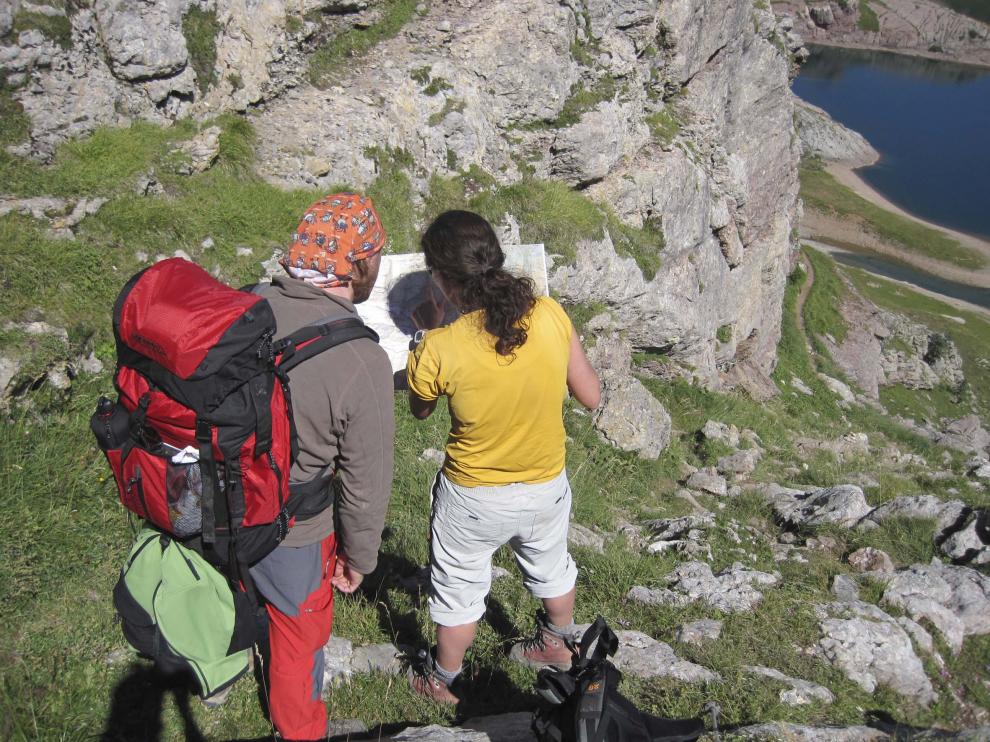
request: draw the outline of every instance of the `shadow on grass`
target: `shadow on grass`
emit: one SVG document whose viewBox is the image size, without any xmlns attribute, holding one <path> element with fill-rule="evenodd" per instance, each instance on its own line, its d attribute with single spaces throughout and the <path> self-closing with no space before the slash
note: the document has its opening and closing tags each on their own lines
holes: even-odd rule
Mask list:
<svg viewBox="0 0 990 742">
<path fill-rule="evenodd" d="M 114 689 L 111 705 L 105 728 L 100 738 L 101 742 L 129 742 L 133 740 L 142 740 L 153 742 L 160 739 L 163 731 L 162 714 L 166 694 L 172 694 L 176 706 L 183 721 L 185 739 L 194 742 L 205 742 L 206 738 L 199 732 L 190 710 L 190 699 L 194 694 L 193 678 L 187 674 L 166 675 L 149 666 L 135 663 Z"/>
</svg>

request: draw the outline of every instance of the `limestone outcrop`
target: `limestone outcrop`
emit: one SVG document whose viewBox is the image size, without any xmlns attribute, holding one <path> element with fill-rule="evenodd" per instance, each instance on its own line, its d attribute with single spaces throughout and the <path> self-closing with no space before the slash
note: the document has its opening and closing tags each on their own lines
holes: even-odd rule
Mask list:
<svg viewBox="0 0 990 742">
<path fill-rule="evenodd" d="M 30 138 L 12 148 L 15 153 L 48 160 L 59 143 L 106 125 L 125 125 L 139 118 L 164 124 L 189 115 L 205 120 L 223 111 L 254 108 L 259 170 L 272 182 L 289 187 L 368 186 L 379 174 L 382 153 L 401 153 L 417 205 L 423 201 L 433 174 L 452 175 L 477 165 L 505 185 L 529 175 L 578 187 L 630 227 L 650 226 L 656 236 L 644 249 L 660 269 L 645 271 L 605 234 L 600 244 L 566 246 L 578 253 L 573 264 L 555 264 L 550 285 L 566 301 L 605 304 L 633 348 L 666 354 L 711 387 L 740 384 L 772 395 L 776 344 L 797 208 L 799 142 L 794 135 L 789 77 L 795 43 L 776 43 L 793 35 L 761 3 L 708 0 L 601 2 L 597 0 L 449 0 L 418 6 L 395 35 L 337 67 L 314 74 L 310 57 L 341 33 L 375 24 L 388 10 L 381 2 L 177 0 L 151 4 L 129 0 L 70 4 L 71 35 L 64 46 L 33 30 L 0 38 L 0 72 L 14 75 L 15 96 L 30 120 Z M 190 43 L 192 22 L 202 39 Z"/>
</svg>

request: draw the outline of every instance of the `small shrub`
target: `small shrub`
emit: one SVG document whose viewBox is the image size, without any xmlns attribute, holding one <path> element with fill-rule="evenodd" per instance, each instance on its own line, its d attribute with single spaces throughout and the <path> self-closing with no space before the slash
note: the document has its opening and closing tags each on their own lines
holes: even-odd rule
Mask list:
<svg viewBox="0 0 990 742">
<path fill-rule="evenodd" d="M 340 67 L 347 65 L 347 59 L 362 56 L 380 42 L 396 36 L 402 28 L 415 15 L 418 0 L 386 0 L 381 5 L 381 15 L 377 22 L 367 27 L 350 29 L 341 33 L 325 42 L 310 56 L 308 75 L 310 82 L 317 87 L 323 88 L 329 84 Z"/>
<path fill-rule="evenodd" d="M 860 12 L 857 24 L 860 29 L 869 32 L 879 32 L 880 28 L 878 16 L 866 0 L 861 0 L 860 5 Z"/>
<path fill-rule="evenodd" d="M 216 37 L 220 30 L 215 11 L 203 11 L 196 6 L 192 6 L 183 18 L 182 28 L 186 41 L 190 61 L 196 76 L 197 86 L 201 94 L 205 94 L 211 85 L 216 82 L 215 64 L 216 60 Z"/>
<path fill-rule="evenodd" d="M 42 13 L 21 9 L 15 16 L 11 34 L 16 37 L 20 32 L 31 29 L 38 30 L 47 38 L 54 42 L 63 49 L 67 50 L 72 48 L 71 21 L 68 15 L 56 15 L 50 16 Z"/>
<path fill-rule="evenodd" d="M 733 329 L 731 324 L 726 324 L 719 327 L 716 332 L 716 339 L 722 343 L 728 343 L 731 341 L 733 334 Z"/>
<path fill-rule="evenodd" d="M 452 97 L 447 97 L 441 110 L 429 115 L 427 123 L 431 126 L 435 126 L 441 123 L 448 114 L 452 112 L 463 112 L 466 105 L 462 100 Z"/>
<path fill-rule="evenodd" d="M 667 106 L 661 110 L 652 114 L 646 118 L 646 122 L 650 130 L 652 137 L 663 146 L 669 146 L 679 133 L 681 125 L 674 113 L 672 106 Z"/>
</svg>

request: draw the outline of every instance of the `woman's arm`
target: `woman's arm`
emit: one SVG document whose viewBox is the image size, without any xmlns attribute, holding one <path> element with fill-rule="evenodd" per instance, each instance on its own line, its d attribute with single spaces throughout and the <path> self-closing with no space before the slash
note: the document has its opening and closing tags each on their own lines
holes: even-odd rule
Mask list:
<svg viewBox="0 0 990 742">
<path fill-rule="evenodd" d="M 436 407 L 437 403 L 437 399 L 429 400 L 423 400 L 411 390 L 409 392 L 409 399 L 410 411 L 414 417 L 421 420 L 425 420 L 432 414 Z"/>
<path fill-rule="evenodd" d="M 573 397 L 588 409 L 594 409 L 599 405 L 601 396 L 600 381 L 596 372 L 589 362 L 581 344 L 577 331 L 572 324 L 572 332 L 567 373 L 567 385 Z"/>
</svg>

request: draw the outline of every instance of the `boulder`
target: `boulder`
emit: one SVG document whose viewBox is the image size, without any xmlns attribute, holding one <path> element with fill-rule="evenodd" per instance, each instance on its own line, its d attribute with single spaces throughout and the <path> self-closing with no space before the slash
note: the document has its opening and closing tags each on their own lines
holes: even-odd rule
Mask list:
<svg viewBox="0 0 990 742">
<path fill-rule="evenodd" d="M 737 563 L 715 575 L 708 564 L 695 561 L 679 564 L 667 577 L 667 581 L 672 589 L 650 589 L 643 587 L 634 587 L 627 595 L 628 599 L 651 604 L 682 606 L 702 600 L 711 607 L 728 613 L 753 610 L 762 600 L 762 595 L 753 585 L 774 586 L 781 580 L 779 574 L 771 574 L 749 569 Z"/>
<path fill-rule="evenodd" d="M 761 457 L 760 449 L 754 448 L 739 450 L 735 453 L 721 458 L 717 460 L 716 469 L 723 474 L 732 474 L 743 475 L 752 473 L 756 468 Z"/>
<path fill-rule="evenodd" d="M 848 563 L 858 572 L 874 572 L 893 573 L 895 568 L 893 562 L 888 554 L 881 550 L 871 547 L 864 547 L 856 550 L 849 555 L 847 559 Z"/>
<path fill-rule="evenodd" d="M 147 3 L 140 0 L 97 0 L 93 7 L 111 68 L 117 77 L 131 82 L 173 76 L 185 69 L 188 59 L 187 48 L 181 25 L 183 13 L 187 4 L 184 0 L 167 0 L 163 2 Z"/>
<path fill-rule="evenodd" d="M 797 98 L 794 106 L 796 126 L 802 142 L 803 154 L 818 157 L 830 161 L 838 161 L 858 165 L 876 162 L 879 158 L 879 154 L 862 135 L 833 120 L 827 112 L 820 108 Z"/>
<path fill-rule="evenodd" d="M 677 657 L 672 648 L 668 645 L 640 632 L 634 631 L 618 631 L 619 647 L 613 659 L 614 663 L 622 672 L 641 678 L 664 677 L 690 683 L 707 682 L 720 679 L 719 675 L 708 669 Z"/>
<path fill-rule="evenodd" d="M 824 705 L 830 705 L 835 700 L 832 692 L 823 686 L 812 682 L 787 676 L 778 670 L 768 667 L 744 665 L 742 669 L 748 673 L 772 679 L 788 685 L 789 689 L 780 691 L 779 698 L 784 705 L 795 706 L 817 703 Z"/>
<path fill-rule="evenodd" d="M 866 502 L 862 489 L 854 485 L 838 485 L 838 486 L 801 492 L 779 487 L 770 490 L 768 499 L 778 518 L 785 523 L 792 526 L 811 527 L 827 524 L 835 524 L 848 527 L 854 526 L 873 509 Z"/>
<path fill-rule="evenodd" d="M 686 484 L 689 488 L 706 492 L 718 496 L 723 496 L 727 494 L 727 483 L 724 477 L 718 474 L 715 469 L 705 469 L 694 472 L 687 480 Z"/>
<path fill-rule="evenodd" d="M 550 150 L 551 160 L 550 169 L 552 175 L 573 186 L 585 185 L 603 179 L 623 154 L 623 146 L 629 139 L 629 112 L 613 101 L 606 101 L 593 110 L 583 115 L 578 123 L 558 131 Z"/>
<path fill-rule="evenodd" d="M 352 641 L 332 634 L 328 642 L 323 649 L 324 660 L 323 677 L 323 686 L 326 693 L 333 686 L 349 681 L 352 675 L 351 659 L 354 651 Z"/>
<path fill-rule="evenodd" d="M 920 660 L 914 651 L 910 637 L 897 622 L 874 606 L 863 603 L 841 602 L 818 607 L 822 636 L 818 645 L 824 657 L 868 693 L 873 693 L 881 684 L 927 708 L 936 699 L 936 694 Z"/>
<path fill-rule="evenodd" d="M 918 564 L 894 574 L 887 584 L 883 597 L 884 602 L 903 610 L 916 620 L 926 619 L 939 630 L 954 653 L 958 654 L 962 647 L 965 636 L 990 634 L 990 578 L 971 568 L 949 565 L 933 560 L 931 564 L 925 565 Z"/>
<path fill-rule="evenodd" d="M 713 420 L 708 420 L 700 432 L 703 438 L 724 443 L 733 448 L 737 448 L 740 441 L 740 434 L 738 429 L 735 425 L 727 424 Z"/>
<path fill-rule="evenodd" d="M 392 643 L 384 643 L 355 648 L 351 656 L 351 673 L 366 673 L 375 672 L 390 675 L 396 675 L 401 673 L 403 669 L 403 661 L 404 653 Z"/>
<path fill-rule="evenodd" d="M 676 641 L 700 647 L 707 643 L 717 640 L 721 633 L 724 622 L 712 619 L 702 619 L 681 625 L 676 632 Z"/>
<path fill-rule="evenodd" d="M 594 425 L 604 439 L 619 449 L 637 453 L 644 458 L 656 460 L 669 443 L 671 435 L 671 418 L 664 407 L 639 380 L 631 376 L 604 383 L 602 402 L 594 416 Z"/>
<path fill-rule="evenodd" d="M 176 150 L 187 156 L 189 161 L 181 166 L 180 173 L 188 175 L 204 172 L 212 166 L 219 154 L 219 141 L 222 130 L 216 126 L 210 126 L 188 141 L 181 144 Z"/>
<path fill-rule="evenodd" d="M 567 539 L 569 544 L 590 549 L 599 553 L 604 553 L 605 537 L 589 528 L 575 522 L 571 521 L 568 527 Z"/>
<path fill-rule="evenodd" d="M 990 563 L 990 537 L 986 531 L 990 526 L 990 513 L 985 509 L 979 509 L 968 512 L 962 520 L 955 523 L 952 529 L 946 529 L 937 540 L 940 551 L 955 562 L 977 565 Z"/>
<path fill-rule="evenodd" d="M 984 452 L 990 445 L 990 433 L 983 428 L 979 416 L 972 414 L 949 422 L 936 437 L 936 442 L 965 453 Z"/>
</svg>

